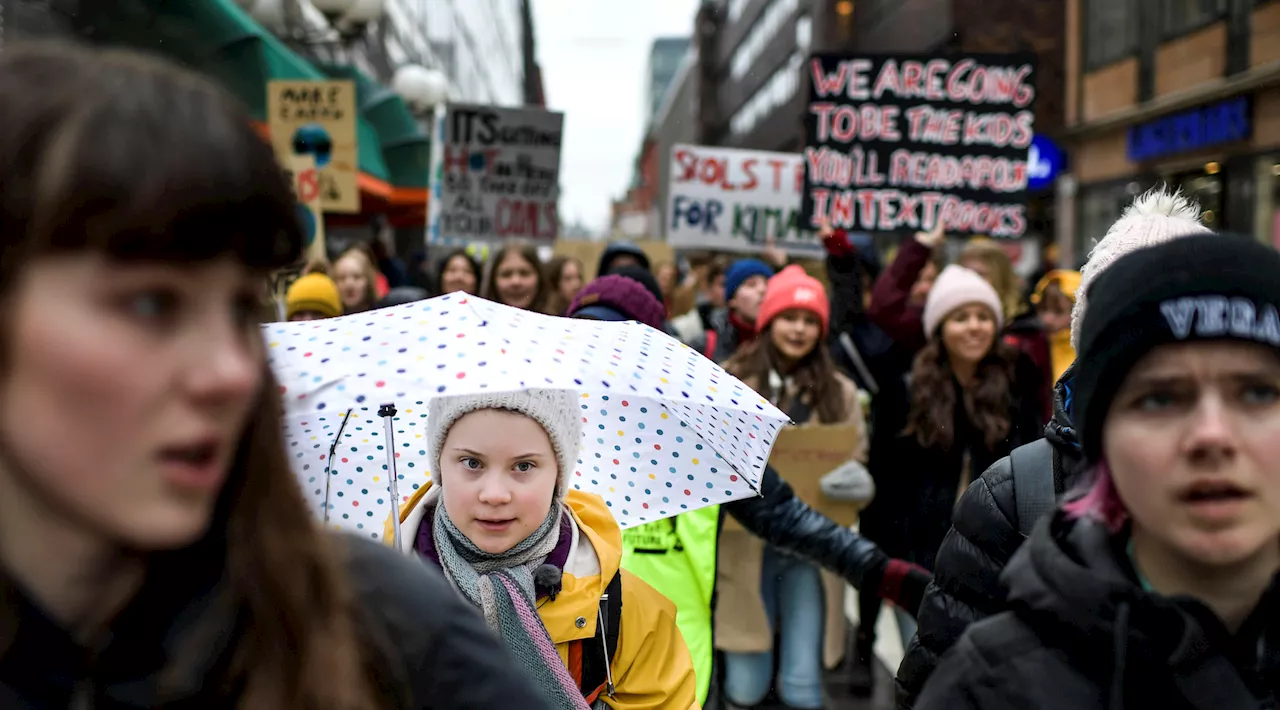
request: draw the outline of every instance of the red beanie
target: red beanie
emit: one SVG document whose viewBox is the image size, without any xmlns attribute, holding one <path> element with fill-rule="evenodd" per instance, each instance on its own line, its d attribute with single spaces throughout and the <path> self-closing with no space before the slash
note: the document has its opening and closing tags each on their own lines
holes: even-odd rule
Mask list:
<svg viewBox="0 0 1280 710">
<path fill-rule="evenodd" d="M 829 328 L 830 306 L 824 287 L 821 282 L 809 275 L 799 265 L 789 265 L 770 279 L 756 319 L 756 332 L 762 332 L 776 316 L 789 309 L 802 309 L 818 315 L 824 336 Z"/>
</svg>

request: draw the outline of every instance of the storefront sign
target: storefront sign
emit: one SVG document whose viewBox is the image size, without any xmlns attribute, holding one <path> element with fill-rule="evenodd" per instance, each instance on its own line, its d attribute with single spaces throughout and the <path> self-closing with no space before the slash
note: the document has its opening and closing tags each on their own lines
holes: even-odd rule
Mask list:
<svg viewBox="0 0 1280 710">
<path fill-rule="evenodd" d="M 438 215 L 433 216 L 428 236 L 431 244 L 448 245 L 516 239 L 529 239 L 551 243 L 559 234 L 558 211 L 560 154 L 564 114 L 538 109 L 449 104 L 439 126 L 442 136 L 439 159 L 433 169 L 432 195 L 438 200 Z"/>
<path fill-rule="evenodd" d="M 1052 140 L 1046 136 L 1037 133 L 1033 137 L 1028 159 L 1028 189 L 1032 191 L 1039 191 L 1050 187 L 1066 167 L 1066 157 L 1064 151 Z"/>
<path fill-rule="evenodd" d="M 666 221 L 667 239 L 673 246 L 736 252 L 758 252 L 764 249 L 770 236 L 778 246 L 791 253 L 811 255 L 822 252 L 822 246 L 811 229 L 800 230 L 799 216 L 804 175 L 803 155 L 679 144 L 672 147 L 669 166 L 670 184 Z"/>
<path fill-rule="evenodd" d="M 926 230 L 941 219 L 947 231 L 1016 239 L 1027 229 L 1026 204 L 1029 153 L 1034 133 L 1035 55 L 1011 55 L 972 55 L 949 58 L 903 55 L 852 56 L 815 54 L 807 63 L 811 87 L 806 125 L 805 176 L 801 223 L 812 229 L 824 216 L 836 226 L 858 231 Z"/>
<path fill-rule="evenodd" d="M 312 156 L 319 171 L 322 207 L 325 212 L 346 213 L 359 213 L 361 206 L 358 185 L 358 153 L 355 85 L 351 80 L 327 81 L 271 80 L 268 84 L 268 123 L 273 146 L 281 164 L 290 165 L 292 156 L 302 154 Z"/>
<path fill-rule="evenodd" d="M 1133 162 L 1144 162 L 1249 139 L 1253 133 L 1250 96 L 1241 96 L 1194 109 L 1161 117 L 1148 122 L 1129 127 L 1127 157 Z"/>
</svg>

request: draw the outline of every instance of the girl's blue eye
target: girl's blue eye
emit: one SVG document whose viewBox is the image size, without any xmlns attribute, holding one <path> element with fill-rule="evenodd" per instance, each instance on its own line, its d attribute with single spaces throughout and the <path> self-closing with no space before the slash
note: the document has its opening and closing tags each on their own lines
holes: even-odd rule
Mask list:
<svg viewBox="0 0 1280 710">
<path fill-rule="evenodd" d="M 132 316 L 147 320 L 163 319 L 170 316 L 176 308 L 177 298 L 173 293 L 156 290 L 136 293 L 126 298 L 123 303 L 124 307 Z"/>
<path fill-rule="evenodd" d="M 522 473 L 526 473 L 534 469 L 534 465 L 530 462 L 519 462 L 514 466 L 515 470 Z"/>
<path fill-rule="evenodd" d="M 463 457 L 460 461 L 464 468 L 471 470 L 481 469 L 482 465 L 479 460 L 472 457 Z"/>
<path fill-rule="evenodd" d="M 1247 404 L 1258 406 L 1267 405 L 1274 403 L 1280 398 L 1280 389 L 1273 385 L 1267 384 L 1247 386 L 1243 392 L 1243 398 Z"/>
</svg>

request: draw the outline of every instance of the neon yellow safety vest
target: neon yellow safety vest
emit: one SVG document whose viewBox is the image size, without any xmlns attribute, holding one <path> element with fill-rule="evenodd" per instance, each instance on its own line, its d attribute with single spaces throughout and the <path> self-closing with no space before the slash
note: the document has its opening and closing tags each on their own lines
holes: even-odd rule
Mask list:
<svg viewBox="0 0 1280 710">
<path fill-rule="evenodd" d="M 720 507 L 715 505 L 623 531 L 623 568 L 638 576 L 673 602 L 677 609 L 677 624 L 685 640 L 693 661 L 700 705 L 705 704 L 709 688 L 714 654 L 712 638 L 712 598 L 715 581 Z"/>
</svg>

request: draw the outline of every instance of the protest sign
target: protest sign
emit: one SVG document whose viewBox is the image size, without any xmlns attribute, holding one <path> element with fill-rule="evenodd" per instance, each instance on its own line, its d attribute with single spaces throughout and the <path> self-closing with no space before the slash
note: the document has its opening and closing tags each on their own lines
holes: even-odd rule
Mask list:
<svg viewBox="0 0 1280 710">
<path fill-rule="evenodd" d="M 738 252 L 758 252 L 765 248 L 767 238 L 772 236 L 781 249 L 813 255 L 822 251 L 821 243 L 811 229 L 801 229 L 800 211 L 804 174 L 803 155 L 678 144 L 671 148 L 666 234 L 672 246 Z"/>
<path fill-rule="evenodd" d="M 327 260 L 322 209 L 321 183 L 313 155 L 293 155 L 284 166 L 287 179 L 293 188 L 297 203 L 297 211 L 304 242 L 304 260 L 308 264 Z"/>
<path fill-rule="evenodd" d="M 854 503 L 830 499 L 821 492 L 820 482 L 823 476 L 848 461 L 855 449 L 858 436 L 862 435 L 862 428 L 852 425 L 806 425 L 786 427 L 778 434 L 768 462 L 792 488 L 797 496 L 812 508 L 845 527 L 855 524 L 861 506 Z M 726 520 L 724 529 L 741 529 L 740 524 Z"/>
<path fill-rule="evenodd" d="M 321 206 L 324 211 L 338 213 L 360 213 L 361 207 L 358 180 L 358 153 L 355 85 L 351 80 L 319 81 L 270 80 L 268 84 L 268 125 L 273 147 L 282 165 L 290 166 L 294 155 L 310 155 L 319 169 Z"/>
<path fill-rule="evenodd" d="M 1034 55 L 971 55 L 947 58 L 900 55 L 851 56 L 815 55 L 807 62 L 812 86 L 806 120 L 805 178 L 802 213 L 804 223 L 815 227 L 824 216 L 836 227 L 863 231 L 924 230 L 940 219 L 947 231 L 1016 239 L 1027 231 L 1026 199 L 1029 149 L 1034 135 Z"/>
<path fill-rule="evenodd" d="M 432 172 L 434 182 L 432 193 L 439 203 L 432 211 L 428 238 L 432 244 L 451 245 L 481 241 L 524 239 L 552 242 L 558 235 L 559 166 L 564 114 L 535 109 L 450 104 L 435 135 L 443 138 Z"/>
</svg>

